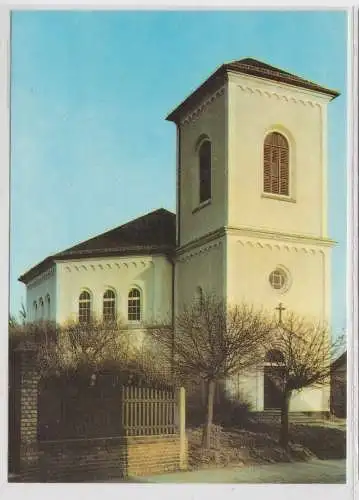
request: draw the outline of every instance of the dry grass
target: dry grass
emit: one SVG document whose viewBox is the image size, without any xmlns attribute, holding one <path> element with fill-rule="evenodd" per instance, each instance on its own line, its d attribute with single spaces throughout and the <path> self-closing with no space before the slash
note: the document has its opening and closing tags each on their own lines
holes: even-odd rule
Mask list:
<svg viewBox="0 0 359 500">
<path fill-rule="evenodd" d="M 202 428 L 200 427 L 189 429 L 187 433 L 188 437 L 189 457 L 189 468 L 194 469 L 209 467 L 221 467 L 233 465 L 245 465 L 263 463 L 287 462 L 303 460 L 307 460 L 316 457 L 310 451 L 299 443 L 291 443 L 288 453 L 278 445 L 277 437 L 267 432 L 256 432 L 248 430 L 232 428 L 224 430 L 219 426 L 213 426 L 211 445 L 210 449 L 206 450 L 202 448 Z"/>
</svg>

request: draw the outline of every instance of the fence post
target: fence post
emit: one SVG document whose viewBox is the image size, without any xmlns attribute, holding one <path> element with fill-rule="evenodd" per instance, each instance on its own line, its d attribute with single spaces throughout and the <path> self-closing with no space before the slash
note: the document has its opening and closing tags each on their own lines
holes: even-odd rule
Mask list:
<svg viewBox="0 0 359 500">
<path fill-rule="evenodd" d="M 187 469 L 187 448 L 186 429 L 185 414 L 186 416 L 185 399 L 185 388 L 181 387 L 178 391 L 178 405 L 179 427 L 180 451 L 180 469 L 182 470 Z"/>
</svg>

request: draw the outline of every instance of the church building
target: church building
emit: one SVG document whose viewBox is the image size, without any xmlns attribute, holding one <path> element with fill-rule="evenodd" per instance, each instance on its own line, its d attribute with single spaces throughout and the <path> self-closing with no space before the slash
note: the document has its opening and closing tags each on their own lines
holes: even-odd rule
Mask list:
<svg viewBox="0 0 359 500">
<path fill-rule="evenodd" d="M 330 256 L 333 242 L 327 235 L 327 106 L 339 93 L 254 59 L 249 58 L 224 64 L 166 117 L 175 124 L 177 133 L 177 201 L 176 214 L 160 209 L 47 258 L 18 278 L 26 285 L 28 317 L 30 321 L 48 319 L 63 323 L 70 319 L 86 321 L 92 316 L 99 318 L 122 318 L 132 329 L 141 331 L 141 324 L 155 320 L 172 322 L 177 311 L 203 290 L 224 298 L 230 304 L 246 303 L 273 311 L 283 302 L 285 309 L 312 318 L 330 321 L 331 265 Z M 260 371 L 241 378 L 240 385 L 255 412 L 275 407 L 267 389 L 264 372 Z M 290 411 L 328 411 L 330 403 L 329 388 L 308 388 L 292 398 Z"/>
</svg>

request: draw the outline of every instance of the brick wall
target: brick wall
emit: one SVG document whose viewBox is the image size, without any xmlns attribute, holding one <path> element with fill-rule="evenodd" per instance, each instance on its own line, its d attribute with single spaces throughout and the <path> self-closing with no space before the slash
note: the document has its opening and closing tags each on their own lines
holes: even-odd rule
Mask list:
<svg viewBox="0 0 359 500">
<path fill-rule="evenodd" d="M 17 368 L 19 372 L 19 387 L 14 387 L 15 392 L 19 390 L 19 398 L 17 410 L 18 415 L 19 453 L 19 463 L 16 472 L 20 481 L 33 481 L 37 482 L 64 481 L 106 480 L 114 478 L 118 479 L 177 470 L 187 468 L 187 444 L 185 434 L 185 396 L 184 389 L 180 389 L 178 394 L 179 408 L 179 434 L 89 439 L 82 439 L 62 441 L 38 441 L 38 390 L 39 378 L 34 347 L 30 345 L 22 345 L 17 351 Z"/>
<path fill-rule="evenodd" d="M 35 350 L 31 344 L 23 344 L 18 351 L 18 359 L 20 375 L 20 388 L 18 388 L 20 394 L 19 411 L 20 409 L 19 422 L 20 448 L 20 456 L 19 473 L 30 473 L 34 470 L 37 470 L 37 465 L 39 456 L 38 452 L 37 431 L 37 390 L 39 378 L 38 371 L 36 367 Z"/>
<path fill-rule="evenodd" d="M 103 481 L 111 479 L 128 479 L 132 477 L 178 470 L 180 469 L 180 439 L 178 434 L 171 436 L 138 436 L 87 440 L 57 441 L 40 443 L 38 479 L 42 482 L 79 482 L 88 480 Z"/>
</svg>

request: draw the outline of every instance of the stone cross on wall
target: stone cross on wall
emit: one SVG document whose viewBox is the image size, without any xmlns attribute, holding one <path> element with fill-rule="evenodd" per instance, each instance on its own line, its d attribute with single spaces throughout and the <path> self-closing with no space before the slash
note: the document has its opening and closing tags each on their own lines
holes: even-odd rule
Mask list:
<svg viewBox="0 0 359 500">
<path fill-rule="evenodd" d="M 283 311 L 287 310 L 286 309 L 281 302 L 280 302 L 278 306 L 278 307 L 274 308 L 278 311 L 279 320 L 278 318 L 278 323 L 281 324 L 282 322 L 282 315 Z"/>
</svg>

